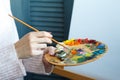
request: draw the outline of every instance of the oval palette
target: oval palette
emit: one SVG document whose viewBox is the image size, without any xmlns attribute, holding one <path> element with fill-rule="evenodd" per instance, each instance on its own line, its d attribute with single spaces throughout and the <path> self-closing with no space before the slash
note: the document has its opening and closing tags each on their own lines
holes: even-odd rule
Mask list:
<svg viewBox="0 0 120 80">
<path fill-rule="evenodd" d="M 45 54 L 45 57 L 48 62 L 54 65 L 65 66 L 73 66 L 80 65 L 95 61 L 96 60 L 100 58 L 106 53 L 108 49 L 107 45 L 106 45 L 103 43 L 102 42 L 91 39 L 85 38 L 87 39 L 73 39 L 67 40 L 62 42 L 63 45 L 67 46 L 70 50 L 67 50 L 63 47 L 58 44 L 57 46 L 56 44 L 56 52 L 54 56 L 48 55 L 50 54 Z"/>
</svg>

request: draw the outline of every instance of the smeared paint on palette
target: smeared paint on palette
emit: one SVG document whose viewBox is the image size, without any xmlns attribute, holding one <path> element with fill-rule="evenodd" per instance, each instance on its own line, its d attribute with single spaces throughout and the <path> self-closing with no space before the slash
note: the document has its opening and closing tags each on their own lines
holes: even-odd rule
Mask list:
<svg viewBox="0 0 120 80">
<path fill-rule="evenodd" d="M 108 48 L 105 44 L 99 41 L 98 41 L 91 39 L 85 38 L 87 39 L 73 39 L 67 40 L 62 42 L 61 44 L 63 44 L 69 48 L 71 49 L 69 50 L 68 50 L 63 47 L 59 45 L 56 45 L 56 52 L 54 56 L 51 56 L 48 54 L 45 55 L 46 60 L 52 64 L 62 66 L 74 66 L 84 64 L 95 61 L 96 60 L 100 58 L 107 52 Z"/>
</svg>

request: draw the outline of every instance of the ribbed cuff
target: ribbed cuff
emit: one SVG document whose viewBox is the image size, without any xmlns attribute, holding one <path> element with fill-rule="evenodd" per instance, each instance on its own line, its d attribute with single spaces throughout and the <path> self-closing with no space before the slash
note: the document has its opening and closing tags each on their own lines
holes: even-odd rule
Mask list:
<svg viewBox="0 0 120 80">
<path fill-rule="evenodd" d="M 51 69 L 50 73 L 47 73 L 46 74 L 44 65 L 42 61 L 43 54 L 41 54 L 41 55 L 33 57 L 28 59 L 24 59 L 23 62 L 25 66 L 26 71 L 29 72 L 35 73 L 38 74 L 43 74 L 48 75 L 52 72 L 53 68 Z"/>
<path fill-rule="evenodd" d="M 0 63 L 0 80 L 13 80 L 24 76 L 25 75 L 26 75 L 24 67 L 22 64 L 22 61 L 17 58 L 16 51 L 14 45 L 9 45 L 5 47 L 0 49 L 0 60 L 1 58 Z"/>
</svg>

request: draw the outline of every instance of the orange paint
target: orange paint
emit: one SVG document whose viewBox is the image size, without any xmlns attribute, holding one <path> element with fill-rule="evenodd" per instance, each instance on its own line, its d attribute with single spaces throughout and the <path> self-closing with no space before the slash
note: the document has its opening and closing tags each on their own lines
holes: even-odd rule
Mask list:
<svg viewBox="0 0 120 80">
<path fill-rule="evenodd" d="M 71 50 L 71 52 L 73 55 L 77 54 L 77 51 L 75 50 Z"/>
</svg>

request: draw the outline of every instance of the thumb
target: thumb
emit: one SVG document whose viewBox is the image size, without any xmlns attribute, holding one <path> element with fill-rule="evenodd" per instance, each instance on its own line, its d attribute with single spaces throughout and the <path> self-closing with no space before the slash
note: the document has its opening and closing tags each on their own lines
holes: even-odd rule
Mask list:
<svg viewBox="0 0 120 80">
<path fill-rule="evenodd" d="M 47 47 L 45 50 L 45 53 L 47 53 L 51 55 L 54 55 L 55 54 L 55 50 L 56 48 L 52 46 L 49 46 L 51 47 Z"/>
</svg>

